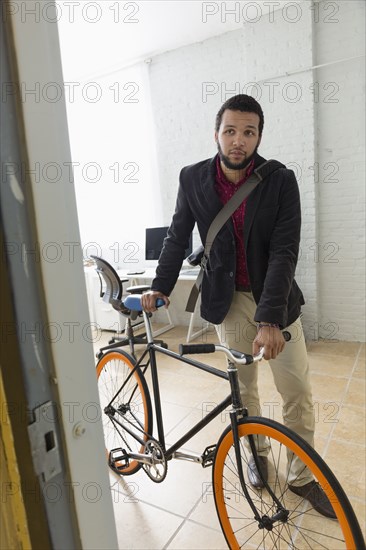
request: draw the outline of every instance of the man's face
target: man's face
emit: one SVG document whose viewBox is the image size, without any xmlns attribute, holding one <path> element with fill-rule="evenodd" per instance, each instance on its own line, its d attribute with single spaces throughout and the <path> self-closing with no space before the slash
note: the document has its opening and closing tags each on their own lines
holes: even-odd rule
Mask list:
<svg viewBox="0 0 366 550">
<path fill-rule="evenodd" d="M 236 111 L 226 109 L 223 114 L 219 131 L 215 133 L 215 140 L 217 144 L 221 160 L 228 169 L 235 170 L 241 170 L 247 165 L 260 143 L 261 139 L 258 128 L 260 120 L 259 116 L 255 113 Z"/>
</svg>

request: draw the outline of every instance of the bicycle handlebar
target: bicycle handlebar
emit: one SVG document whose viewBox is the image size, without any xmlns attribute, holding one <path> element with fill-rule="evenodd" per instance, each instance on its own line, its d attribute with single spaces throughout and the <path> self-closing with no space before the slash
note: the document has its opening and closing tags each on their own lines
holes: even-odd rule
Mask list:
<svg viewBox="0 0 366 550">
<path fill-rule="evenodd" d="M 213 353 L 219 351 L 223 352 L 229 359 L 236 363 L 241 364 L 250 364 L 257 361 L 261 360 L 263 356 L 264 352 L 264 348 L 261 348 L 260 352 L 254 356 L 237 351 L 226 347 L 221 345 L 209 344 L 194 344 L 190 345 L 182 344 L 179 347 L 179 351 L 180 355 L 207 353 Z"/>
<path fill-rule="evenodd" d="M 213 353 L 217 351 L 221 351 L 231 360 L 236 363 L 241 364 L 251 364 L 254 362 L 260 361 L 263 357 L 264 353 L 264 347 L 261 348 L 258 354 L 254 355 L 246 354 L 233 349 L 230 349 L 225 346 L 221 345 L 209 344 L 180 344 L 179 349 L 180 355 L 194 354 L 207 353 Z M 291 335 L 288 331 L 284 331 L 283 334 L 285 340 L 288 341 L 291 339 Z"/>
</svg>

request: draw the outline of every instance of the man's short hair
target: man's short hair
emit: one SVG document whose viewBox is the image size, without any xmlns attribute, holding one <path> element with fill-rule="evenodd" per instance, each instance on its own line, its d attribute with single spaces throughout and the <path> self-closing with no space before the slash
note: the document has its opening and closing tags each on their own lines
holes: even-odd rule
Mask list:
<svg viewBox="0 0 366 550">
<path fill-rule="evenodd" d="M 261 135 L 263 130 L 264 122 L 264 117 L 262 109 L 259 103 L 252 97 L 245 94 L 239 94 L 228 99 L 222 106 L 218 112 L 216 116 L 215 130 L 218 132 L 221 124 L 223 114 L 225 110 L 229 110 L 245 112 L 249 112 L 256 113 L 259 117 L 259 135 Z"/>
</svg>

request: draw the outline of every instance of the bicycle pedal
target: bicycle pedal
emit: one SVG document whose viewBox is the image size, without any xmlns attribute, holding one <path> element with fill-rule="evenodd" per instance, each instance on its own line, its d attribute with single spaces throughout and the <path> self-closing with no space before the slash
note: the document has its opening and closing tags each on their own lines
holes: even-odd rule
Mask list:
<svg viewBox="0 0 366 550">
<path fill-rule="evenodd" d="M 215 445 L 207 446 L 202 455 L 202 467 L 205 468 L 213 465 L 215 455 L 216 451 L 216 443 Z"/>
<path fill-rule="evenodd" d="M 111 450 L 109 454 L 108 463 L 109 467 L 113 470 L 118 473 L 129 466 L 129 458 L 128 454 L 125 449 L 120 448 L 116 448 Z"/>
</svg>

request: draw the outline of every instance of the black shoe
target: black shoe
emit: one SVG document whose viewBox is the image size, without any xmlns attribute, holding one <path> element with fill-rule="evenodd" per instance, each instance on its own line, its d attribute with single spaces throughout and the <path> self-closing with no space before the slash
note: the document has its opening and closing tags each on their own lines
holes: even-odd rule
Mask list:
<svg viewBox="0 0 366 550">
<path fill-rule="evenodd" d="M 264 484 L 260 476 L 255 463 L 253 456 L 251 456 L 248 463 L 247 472 L 249 481 L 252 486 L 256 488 L 263 488 Z M 267 457 L 261 456 L 257 456 L 258 461 L 262 477 L 264 481 L 268 481 L 268 461 Z"/>
<path fill-rule="evenodd" d="M 318 483 L 313 480 L 303 486 L 293 486 L 289 485 L 289 489 L 294 493 L 299 496 L 309 501 L 315 510 L 322 515 L 329 518 L 337 519 L 330 501 L 325 493 Z"/>
</svg>

